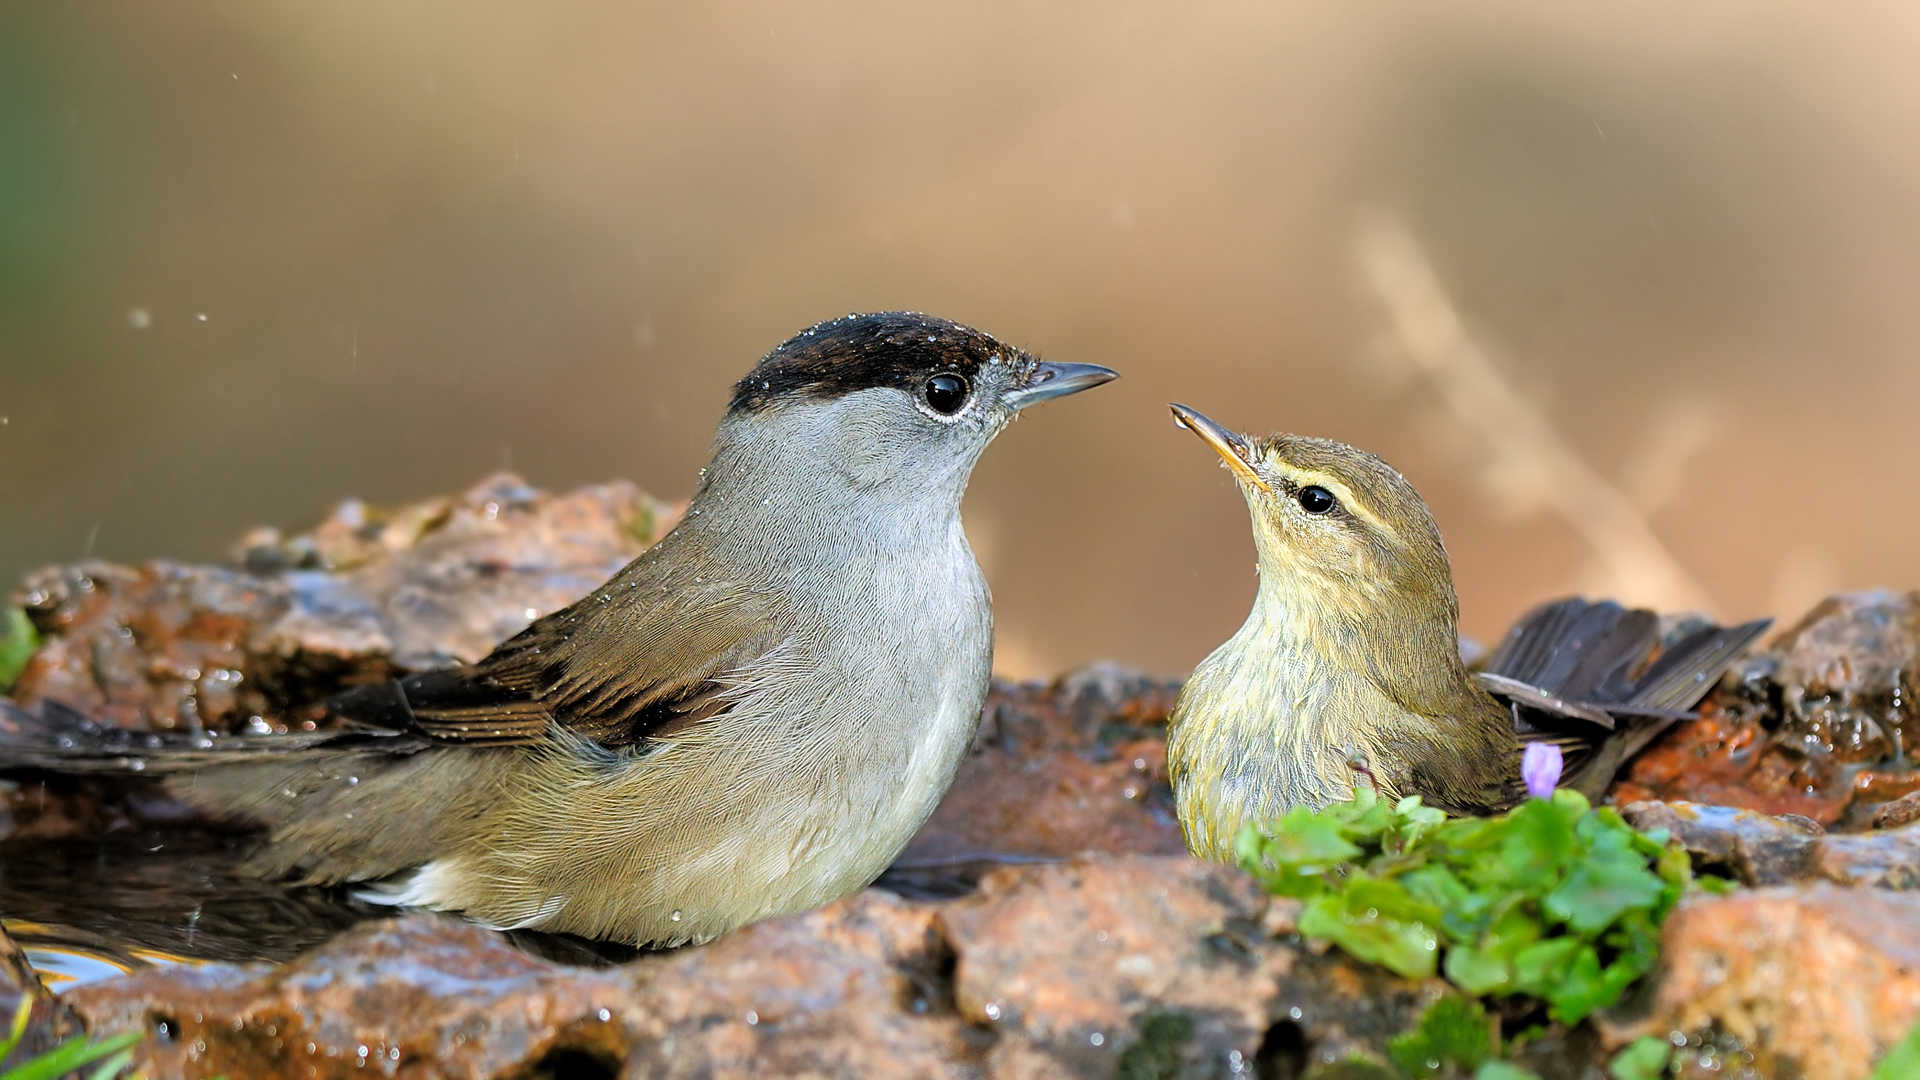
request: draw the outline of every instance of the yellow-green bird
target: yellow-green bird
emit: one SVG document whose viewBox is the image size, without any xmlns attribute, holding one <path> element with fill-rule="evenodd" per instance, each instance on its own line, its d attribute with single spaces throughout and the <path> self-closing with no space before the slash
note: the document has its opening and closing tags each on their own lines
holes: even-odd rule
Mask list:
<svg viewBox="0 0 1920 1080">
<path fill-rule="evenodd" d="M 1695 619 L 1664 627 L 1652 612 L 1574 599 L 1540 607 L 1514 628 L 1480 673 L 1470 672 L 1458 650 L 1456 594 L 1440 532 L 1419 494 L 1399 473 L 1374 455 L 1336 441 L 1286 434 L 1248 439 L 1177 403 L 1173 416 L 1220 454 L 1246 496 L 1258 555 L 1259 592 L 1244 626 L 1199 665 L 1177 699 L 1168 728 L 1168 767 L 1188 847 L 1197 856 L 1231 862 L 1234 837 L 1245 825 L 1270 823 L 1294 806 L 1323 807 L 1367 783 L 1388 799 L 1417 793 L 1426 804 L 1457 813 L 1487 813 L 1510 807 L 1527 795 L 1520 771 L 1524 744 L 1552 746 L 1564 757 L 1561 783 L 1597 799 L 1623 762 L 1698 701 L 1768 624 L 1766 619 L 1727 629 Z"/>
</svg>

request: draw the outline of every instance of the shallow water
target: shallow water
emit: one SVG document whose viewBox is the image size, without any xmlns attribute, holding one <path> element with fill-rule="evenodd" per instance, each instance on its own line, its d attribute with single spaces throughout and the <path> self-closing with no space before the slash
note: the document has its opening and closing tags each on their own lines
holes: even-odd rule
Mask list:
<svg viewBox="0 0 1920 1080">
<path fill-rule="evenodd" d="M 0 862 L 0 915 L 51 985 L 71 985 L 142 967 L 178 962 L 286 960 L 360 920 L 388 913 L 353 900 L 342 891 L 291 887 L 238 874 L 247 838 L 204 833 L 146 831 L 38 844 L 9 851 Z"/>
<path fill-rule="evenodd" d="M 252 838 L 195 831 L 145 831 L 23 846 L 0 856 L 0 924 L 19 942 L 48 985 L 57 991 L 149 967 L 212 962 L 285 962 L 363 920 L 394 917 L 395 909 L 357 902 L 346 889 L 294 886 L 245 876 L 239 868 Z M 637 954 L 631 947 L 517 930 L 505 936 L 520 949 L 557 961 L 590 966 L 621 962 Z"/>
</svg>

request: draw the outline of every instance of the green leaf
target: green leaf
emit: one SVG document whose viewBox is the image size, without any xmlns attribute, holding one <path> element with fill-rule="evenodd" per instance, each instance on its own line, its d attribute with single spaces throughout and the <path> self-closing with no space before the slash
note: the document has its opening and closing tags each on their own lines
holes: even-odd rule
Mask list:
<svg viewBox="0 0 1920 1080">
<path fill-rule="evenodd" d="M 1437 910 L 1440 914 L 1440 926 L 1453 941 L 1474 941 L 1485 931 L 1491 898 L 1471 890 L 1443 865 L 1422 865 L 1398 878 L 1415 899 Z"/>
<path fill-rule="evenodd" d="M 1295 807 L 1282 819 L 1279 830 L 1267 840 L 1263 854 L 1279 863 L 1299 867 L 1331 867 L 1362 854 L 1362 849 L 1342 837 L 1342 820 L 1334 814 L 1316 814 L 1304 807 Z"/>
<path fill-rule="evenodd" d="M 1382 802 L 1371 787 L 1356 787 L 1354 800 L 1329 808 L 1342 823 L 1341 834 L 1350 840 L 1381 847 L 1383 836 L 1394 828 L 1397 819 L 1395 806 Z"/>
<path fill-rule="evenodd" d="M 1534 895 L 1541 895 L 1553 887 L 1575 853 L 1573 825 L 1558 804 L 1539 800 L 1530 800 L 1513 811 L 1509 819 L 1502 851 L 1502 862 L 1513 887 Z"/>
<path fill-rule="evenodd" d="M 46 1053 L 15 1066 L 0 1075 L 0 1080 L 52 1080 L 133 1046 L 142 1039 L 142 1031 L 132 1031 L 98 1041 L 90 1041 L 84 1036 L 77 1036 L 62 1043 Z"/>
<path fill-rule="evenodd" d="M 1440 923 L 1441 911 L 1437 906 L 1421 901 L 1398 880 L 1374 878 L 1357 873 L 1346 883 L 1347 909 L 1356 914 L 1364 913 L 1369 917 L 1386 917 L 1418 922 L 1432 926 Z"/>
<path fill-rule="evenodd" d="M 1473 1075 L 1473 1080 L 1541 1080 L 1536 1073 L 1505 1061 L 1487 1061 Z"/>
<path fill-rule="evenodd" d="M 1443 865 L 1427 864 L 1406 873 L 1399 879 L 1409 893 L 1421 901 L 1443 909 L 1470 904 L 1482 900 Z"/>
<path fill-rule="evenodd" d="M 39 635 L 23 609 L 16 606 L 0 607 L 0 693 L 11 690 L 40 644 Z"/>
<path fill-rule="evenodd" d="M 1585 796 L 1570 788 L 1559 788 L 1554 793 L 1551 804 L 1562 812 L 1569 823 L 1575 821 L 1592 811 L 1591 803 Z M 1616 813 L 1615 820 L 1620 820 Z"/>
<path fill-rule="evenodd" d="M 35 997 L 31 992 L 22 993 L 16 1005 L 9 1032 L 0 1046 L 0 1060 L 4 1060 L 16 1048 L 23 1037 L 30 1022 Z"/>
<path fill-rule="evenodd" d="M 131 1063 L 134 1054 L 131 1048 L 123 1050 L 102 1062 L 88 1075 L 88 1080 L 114 1080 L 122 1074 Z"/>
<path fill-rule="evenodd" d="M 1471 945 L 1454 945 L 1447 950 L 1443 968 L 1445 976 L 1457 986 L 1471 994 L 1482 995 L 1508 988 L 1513 983 L 1513 963 L 1494 949 L 1485 949 Z"/>
<path fill-rule="evenodd" d="M 1575 955 L 1582 945 L 1578 938 L 1564 936 L 1547 939 L 1521 949 L 1513 959 L 1515 971 L 1514 989 L 1543 996 L 1552 988 L 1563 981 Z"/>
<path fill-rule="evenodd" d="M 1593 947 L 1585 944 L 1578 950 L 1559 984 L 1549 987 L 1543 995 L 1550 1004 L 1550 1014 L 1565 1023 L 1574 1024 L 1596 1010 L 1614 1004 L 1627 986 L 1641 972 L 1619 965 L 1603 968 Z"/>
<path fill-rule="evenodd" d="M 1424 837 L 1446 821 L 1445 811 L 1423 805 L 1420 796 L 1412 795 L 1402 799 L 1394 806 L 1395 822 L 1392 832 L 1392 848 L 1396 851 L 1403 851 L 1414 846 Z"/>
<path fill-rule="evenodd" d="M 1617 1053 L 1608 1066 L 1608 1074 L 1615 1080 L 1657 1080 L 1666 1074 L 1671 1055 L 1671 1047 L 1666 1040 L 1657 1036 L 1643 1036 Z"/>
<path fill-rule="evenodd" d="M 1914 1077 L 1920 1077 L 1920 1025 L 1916 1025 L 1902 1040 L 1894 1045 L 1881 1060 L 1869 1080 L 1909 1080 Z"/>
<path fill-rule="evenodd" d="M 1377 908 L 1353 910 L 1349 898 L 1330 894 L 1313 899 L 1303 911 L 1299 924 L 1301 934 L 1333 942 L 1358 958 L 1382 965 L 1404 976 L 1416 978 L 1431 976 L 1436 968 L 1438 939 L 1432 928 L 1425 923 L 1382 915 Z"/>
<path fill-rule="evenodd" d="M 1658 959 L 1660 923 L 1693 882 L 1687 854 L 1665 836 L 1637 834 L 1611 807 L 1593 808 L 1581 794 L 1562 790 L 1548 800 L 1530 800 L 1503 816 L 1454 820 L 1410 797 L 1389 805 L 1364 787 L 1351 800 L 1314 811 L 1296 807 L 1263 832 L 1249 829 L 1236 836 L 1236 854 L 1269 890 L 1305 899 L 1300 932 L 1411 977 L 1426 977 L 1441 968 L 1455 985 L 1472 994 L 1527 995 L 1544 999 L 1552 1017 L 1571 1023 L 1620 999 L 1626 987 L 1653 969 Z"/>
<path fill-rule="evenodd" d="M 1616 954 L 1615 965 L 1629 968 L 1638 975 L 1652 970 L 1658 960 L 1660 936 L 1658 925 L 1650 913 L 1637 911 L 1630 913 L 1601 938 Z"/>
<path fill-rule="evenodd" d="M 1669 895 L 1662 905 L 1662 913 L 1671 908 L 1693 880 L 1690 856 L 1682 846 L 1676 843 L 1668 845 L 1659 855 L 1655 865 L 1656 872 L 1669 887 Z"/>
<path fill-rule="evenodd" d="M 1563 883 L 1544 898 L 1546 910 L 1581 933 L 1594 933 L 1605 928 L 1629 910 L 1654 908 L 1664 892 L 1663 883 L 1635 856 L 1631 863 L 1608 860 L 1589 860 L 1574 866 Z"/>
<path fill-rule="evenodd" d="M 1544 932 L 1540 923 L 1526 906 L 1514 904 L 1498 914 L 1498 919 L 1475 939 L 1463 942 L 1449 949 L 1445 964 L 1446 975 L 1464 990 L 1478 994 L 1525 989 L 1516 980 L 1515 960 L 1522 951 L 1539 940 Z"/>
</svg>

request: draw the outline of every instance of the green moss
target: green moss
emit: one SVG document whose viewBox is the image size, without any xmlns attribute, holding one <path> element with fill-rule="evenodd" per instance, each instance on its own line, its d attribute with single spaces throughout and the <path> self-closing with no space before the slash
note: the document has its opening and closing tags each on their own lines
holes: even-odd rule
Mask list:
<svg viewBox="0 0 1920 1080">
<path fill-rule="evenodd" d="M 1401 1075 L 1389 1066 L 1369 1058 L 1355 1054 L 1332 1063 L 1322 1063 L 1310 1067 L 1304 1075 L 1304 1080 L 1402 1080 Z"/>
<path fill-rule="evenodd" d="M 1139 1037 L 1121 1054 L 1115 1074 L 1117 1080 L 1177 1080 L 1182 1075 L 1187 1046 L 1192 1039 L 1194 1026 L 1190 1017 L 1180 1013 L 1153 1013 L 1144 1017 L 1139 1026 Z"/>
<path fill-rule="evenodd" d="M 1476 1001 L 1458 996 L 1449 996 L 1441 999 L 1427 1009 L 1414 1029 L 1391 1040 L 1388 1047 L 1389 1057 L 1408 1076 L 1418 1078 L 1433 1076 L 1448 1066 L 1456 1066 L 1464 1070 L 1474 1070 L 1495 1056 L 1498 1050 L 1496 1033 L 1484 1008 Z"/>
</svg>

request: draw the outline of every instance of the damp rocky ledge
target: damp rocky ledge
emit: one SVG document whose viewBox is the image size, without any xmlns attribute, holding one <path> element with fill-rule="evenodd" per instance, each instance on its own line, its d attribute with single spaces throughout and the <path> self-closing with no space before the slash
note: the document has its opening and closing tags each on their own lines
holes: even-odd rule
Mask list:
<svg viewBox="0 0 1920 1080">
<path fill-rule="evenodd" d="M 1178 686 L 1099 664 L 1046 684 L 996 685 L 975 749 L 937 815 L 878 886 L 812 913 L 758 924 L 705 946 L 636 955 L 485 930 L 439 915 L 381 916 L 323 892 L 217 885 L 221 857 L 241 842 L 136 784 L 9 781 L 0 834 L 0 910 L 19 939 L 0 942 L 0 973 L 33 1009 L 18 1059 L 73 1033 L 144 1032 L 136 1062 L 149 1076 L 642 1077 L 1391 1077 L 1384 1046 L 1447 990 L 1439 980 L 1406 980 L 1301 939 L 1291 901 L 1269 898 L 1241 871 L 1184 857 L 1165 782 L 1162 726 Z M 1688 898 L 1665 924 L 1661 971 L 1610 1014 L 1529 1042 L 1518 1062 L 1544 1077 L 1601 1078 L 1610 1052 L 1647 1033 L 1674 1041 L 1680 1076 L 1858 1078 L 1920 1019 L 1920 779 L 1905 755 L 1920 731 L 1912 681 L 1920 646 L 1920 594 L 1863 593 L 1829 599 L 1733 671 L 1702 709 L 1635 761 L 1610 798 L 1637 827 L 1668 829 L 1706 871 L 1744 887 Z M 0 725 L 84 716 L 118 739 L 184 731 L 213 743 L 326 724 L 320 700 L 353 682 L 476 658 L 530 620 L 581 595 L 669 529 L 678 510 L 617 482 L 554 496 L 501 474 L 460 495 L 384 510 L 348 502 L 306 534 L 249 533 L 226 566 L 74 564 L 32 574 L 14 594 L 12 687 Z M 32 967 L 36 934 L 114 960 L 127 973 L 88 981 L 45 978 Z"/>
</svg>

